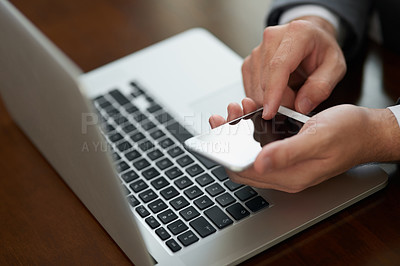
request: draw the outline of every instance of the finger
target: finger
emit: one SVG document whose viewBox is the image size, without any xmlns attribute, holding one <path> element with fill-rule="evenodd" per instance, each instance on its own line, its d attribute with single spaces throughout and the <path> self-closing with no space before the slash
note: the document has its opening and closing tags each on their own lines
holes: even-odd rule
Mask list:
<svg viewBox="0 0 400 266">
<path fill-rule="evenodd" d="M 222 116 L 216 115 L 212 115 L 209 119 L 209 123 L 211 127 L 211 128 L 215 128 L 221 125 L 226 123 L 226 121 Z"/>
<path fill-rule="evenodd" d="M 243 112 L 245 114 L 247 114 L 252 112 L 256 110 L 257 110 L 258 106 L 255 101 L 249 98 L 245 98 L 242 100 Z"/>
<path fill-rule="evenodd" d="M 318 153 L 322 144 L 320 140 L 315 137 L 315 134 L 309 133 L 302 133 L 289 138 L 271 143 L 263 147 L 263 148 L 257 157 L 254 163 L 254 169 L 259 173 L 265 173 L 289 167 L 306 160 L 318 158 Z M 312 130 L 307 132 L 313 132 Z"/>
<path fill-rule="evenodd" d="M 337 84 L 343 77 L 346 71 L 346 67 L 344 59 L 339 59 L 339 63 L 337 57 L 338 56 L 333 55 L 326 58 L 323 62 L 309 77 L 304 84 L 300 89 L 297 95 L 295 102 L 295 106 L 296 110 L 302 113 L 306 114 L 313 110 L 314 108 L 329 97 L 332 91 Z"/>
<path fill-rule="evenodd" d="M 228 109 L 228 115 L 227 120 L 228 122 L 239 117 L 243 116 L 243 111 L 241 107 L 238 103 L 230 103 L 228 106 L 227 111 Z"/>
<path fill-rule="evenodd" d="M 256 175 L 256 178 L 254 178 L 254 175 L 249 174 L 243 175 L 245 174 L 232 172 L 227 171 L 230 178 L 232 182 L 239 184 L 247 185 L 253 187 L 264 189 L 272 189 L 287 192 L 298 192 L 297 189 L 301 186 L 296 185 L 296 187 L 292 187 L 293 182 L 287 182 L 287 180 L 282 180 L 283 175 L 279 172 L 275 173 L 279 177 L 277 179 L 275 175 L 272 179 L 268 176 L 262 176 Z M 273 180 L 273 182 L 268 182 L 269 180 Z"/>
<path fill-rule="evenodd" d="M 267 65 L 266 70 L 268 73 L 268 77 L 263 77 L 261 86 L 264 88 L 264 96 L 263 100 L 264 106 L 264 110 L 263 117 L 266 119 L 271 119 L 276 113 L 281 102 L 284 91 L 287 90 L 290 74 L 296 70 L 305 57 L 306 57 L 314 50 L 314 44 L 309 39 L 303 27 L 302 22 L 297 21 L 289 24 L 290 29 L 285 34 L 276 52 Z M 302 35 L 298 33 L 302 31 Z"/>
<path fill-rule="evenodd" d="M 253 74 L 251 70 L 252 70 L 252 65 L 253 61 L 251 56 L 247 56 L 243 62 L 241 70 L 242 70 L 242 76 L 243 84 L 245 91 L 246 92 L 251 90 L 253 86 L 252 87 L 252 82 Z"/>
</svg>

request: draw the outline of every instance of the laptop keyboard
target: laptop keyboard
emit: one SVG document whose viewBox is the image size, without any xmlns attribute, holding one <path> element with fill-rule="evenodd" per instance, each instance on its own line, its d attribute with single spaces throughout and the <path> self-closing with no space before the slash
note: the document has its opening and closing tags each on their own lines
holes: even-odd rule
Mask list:
<svg viewBox="0 0 400 266">
<path fill-rule="evenodd" d="M 134 211 L 172 252 L 176 252 L 199 241 L 250 216 L 254 213 L 269 206 L 268 202 L 259 195 L 250 187 L 235 183 L 229 180 L 224 168 L 205 158 L 191 153 L 184 149 L 182 143 L 192 135 L 154 100 L 143 88 L 133 81 L 131 85 L 132 90 L 129 95 L 124 95 L 120 90 L 116 89 L 94 99 L 94 104 L 100 116 L 102 131 L 107 140 L 128 201 Z M 141 105 L 134 104 L 139 100 Z"/>
</svg>

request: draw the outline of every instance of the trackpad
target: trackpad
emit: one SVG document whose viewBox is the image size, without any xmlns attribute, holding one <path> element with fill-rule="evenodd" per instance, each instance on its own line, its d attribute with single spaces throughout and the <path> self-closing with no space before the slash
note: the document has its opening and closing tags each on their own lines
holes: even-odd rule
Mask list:
<svg viewBox="0 0 400 266">
<path fill-rule="evenodd" d="M 208 121 L 209 117 L 214 114 L 222 115 L 225 119 L 227 115 L 227 107 L 229 103 L 235 102 L 240 103 L 245 96 L 243 85 L 239 82 L 238 82 L 219 90 L 214 92 L 198 100 L 191 102 L 189 107 L 195 115 L 194 119 L 196 120 L 195 123 L 191 123 L 194 128 L 195 132 L 200 133 L 205 133 L 209 131 L 210 127 Z"/>
</svg>

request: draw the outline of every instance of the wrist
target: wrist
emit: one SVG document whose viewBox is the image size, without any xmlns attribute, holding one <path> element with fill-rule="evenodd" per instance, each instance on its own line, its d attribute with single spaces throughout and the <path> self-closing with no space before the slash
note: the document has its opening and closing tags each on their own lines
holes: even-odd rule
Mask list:
<svg viewBox="0 0 400 266">
<path fill-rule="evenodd" d="M 397 120 L 393 113 L 388 109 L 367 109 L 368 115 L 368 130 L 366 133 L 369 137 L 368 144 L 370 144 L 365 146 L 370 148 L 370 151 L 364 154 L 369 154 L 369 158 L 364 162 L 376 161 L 377 162 L 383 162 L 400 161 L 400 128 L 398 124 Z"/>
</svg>

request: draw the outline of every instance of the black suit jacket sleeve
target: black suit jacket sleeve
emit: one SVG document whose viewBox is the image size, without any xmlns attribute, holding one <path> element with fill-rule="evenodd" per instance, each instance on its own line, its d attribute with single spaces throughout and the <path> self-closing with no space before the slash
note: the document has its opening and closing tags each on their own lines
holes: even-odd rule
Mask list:
<svg viewBox="0 0 400 266">
<path fill-rule="evenodd" d="M 281 14 L 286 10 L 297 5 L 312 4 L 323 6 L 340 17 L 342 23 L 346 29 L 346 33 L 342 49 L 347 59 L 353 57 L 360 47 L 365 36 L 366 28 L 369 21 L 368 18 L 371 12 L 373 4 L 373 0 L 296 0 L 275 0 L 273 4 L 267 19 L 267 26 L 277 25 Z"/>
</svg>

